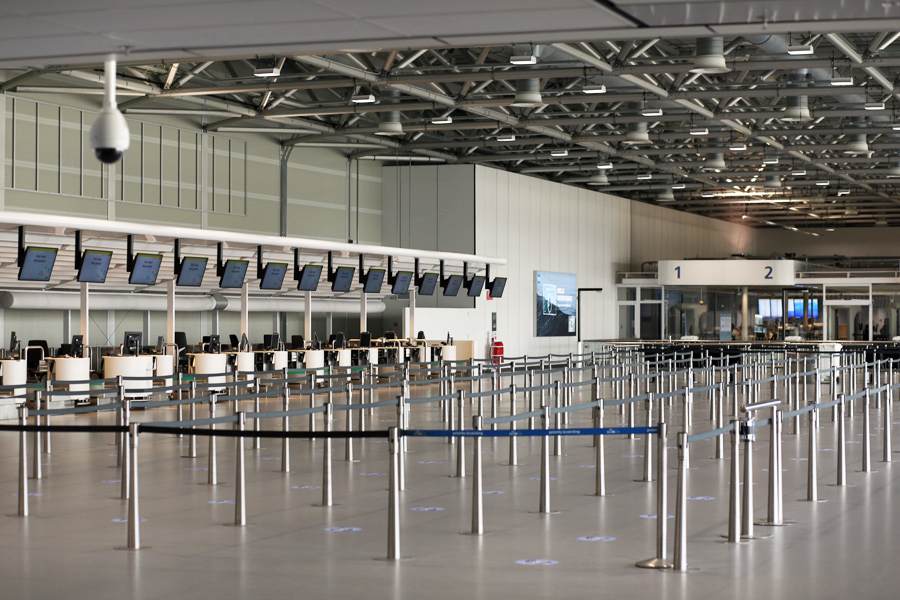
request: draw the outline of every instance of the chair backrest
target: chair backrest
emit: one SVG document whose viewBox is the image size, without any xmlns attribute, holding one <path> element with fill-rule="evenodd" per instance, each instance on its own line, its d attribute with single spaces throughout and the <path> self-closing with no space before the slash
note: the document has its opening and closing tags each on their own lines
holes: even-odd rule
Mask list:
<svg viewBox="0 0 900 600">
<path fill-rule="evenodd" d="M 345 345 L 345 337 L 343 332 L 337 332 L 334 336 L 333 346 L 336 348 L 343 348 Z"/>
<path fill-rule="evenodd" d="M 29 340 L 27 344 L 29 346 L 39 346 L 44 349 L 45 355 L 49 356 L 49 348 L 48 343 L 44 340 Z"/>
<path fill-rule="evenodd" d="M 384 338 L 390 340 L 398 339 L 397 338 L 397 334 L 393 331 L 384 331 Z"/>
<path fill-rule="evenodd" d="M 359 344 L 361 348 L 366 348 L 371 347 L 372 343 L 372 337 L 371 333 L 366 331 L 360 333 L 360 340 Z"/>
<path fill-rule="evenodd" d="M 231 350 L 233 351 L 237 351 L 240 344 L 239 340 L 236 334 L 229 334 L 229 342 L 231 346 Z"/>
<path fill-rule="evenodd" d="M 183 352 L 187 346 L 187 340 L 185 332 L 176 331 L 174 334 L 174 343 L 178 348 L 179 352 Z"/>
<path fill-rule="evenodd" d="M 297 350 L 301 350 L 305 348 L 305 341 L 303 335 L 292 335 L 291 340 L 291 345 L 292 349 Z"/>
<path fill-rule="evenodd" d="M 417 339 L 420 340 L 425 340 L 426 338 L 424 332 L 425 331 L 419 331 L 417 335 Z"/>
</svg>

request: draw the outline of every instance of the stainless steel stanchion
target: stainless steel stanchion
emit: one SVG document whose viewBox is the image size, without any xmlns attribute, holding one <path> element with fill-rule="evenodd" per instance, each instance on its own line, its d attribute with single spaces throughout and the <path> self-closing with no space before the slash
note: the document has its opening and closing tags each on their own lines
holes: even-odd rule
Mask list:
<svg viewBox="0 0 900 600">
<path fill-rule="evenodd" d="M 261 412 L 260 387 L 259 379 L 254 379 L 253 389 L 254 397 L 254 412 L 258 414 Z M 254 419 L 254 431 L 258 433 L 261 429 L 261 419 L 258 417 Z M 261 449 L 261 438 L 257 435 L 253 441 L 253 449 Z"/>
<path fill-rule="evenodd" d="M 352 382 L 346 383 L 347 389 L 347 396 L 348 408 L 346 412 L 345 424 L 347 433 L 353 431 L 353 406 Z M 354 462 L 354 457 L 353 438 L 348 436 L 345 440 L 345 462 Z"/>
<path fill-rule="evenodd" d="M 42 479 L 42 456 L 41 452 L 42 444 L 40 431 L 35 431 L 32 438 L 33 444 L 32 478 L 38 480 Z M 34 395 L 34 403 L 37 410 L 41 410 L 41 400 L 42 394 L 41 390 L 35 390 Z M 41 421 L 40 415 L 35 414 L 34 421 L 34 425 L 41 426 Z"/>
<path fill-rule="evenodd" d="M 123 468 L 127 461 L 127 457 L 129 442 L 127 434 L 122 434 L 117 431 L 117 466 Z M 118 424 L 123 427 L 127 428 L 129 424 L 126 414 L 126 404 L 124 390 L 124 385 L 117 386 L 117 403 L 119 407 L 117 410 Z M 124 488 L 122 498 L 127 498 L 127 492 Z M 116 378 L 121 380 L 122 376 Z"/>
<path fill-rule="evenodd" d="M 491 391 L 493 392 L 491 396 L 491 415 L 495 420 L 499 415 L 499 394 L 497 393 L 500 388 L 500 378 L 496 370 L 491 375 Z M 496 422 L 491 425 L 491 430 L 498 430 L 498 425 Z"/>
<path fill-rule="evenodd" d="M 715 428 L 719 429 L 724 427 L 724 405 L 725 383 L 721 381 L 716 387 L 714 391 L 714 401 L 717 405 L 715 424 Z M 724 436 L 720 435 L 715 437 L 715 458 L 719 460 L 724 459 Z"/>
<path fill-rule="evenodd" d="M 398 479 L 399 490 L 403 491 L 406 490 L 405 465 L 406 467 L 406 442 L 403 435 L 400 435 L 398 442 L 399 446 Z M 407 413 L 406 397 L 402 394 L 398 396 L 397 411 L 397 419 L 398 427 L 401 433 L 405 427 L 405 417 Z"/>
<path fill-rule="evenodd" d="M 475 453 L 473 471 L 472 512 L 471 535 L 482 535 L 484 531 L 483 490 L 483 480 L 482 437 L 476 436 L 474 439 L 474 449 Z M 473 428 L 477 431 L 481 431 L 483 426 L 483 418 L 480 414 L 473 416 Z"/>
<path fill-rule="evenodd" d="M 517 450 L 518 442 L 518 438 L 516 434 L 516 421 L 514 418 L 516 416 L 517 389 L 515 384 L 511 382 L 510 389 L 510 416 L 514 419 L 510 423 L 509 429 L 511 433 L 509 438 L 508 453 L 508 466 L 518 466 L 518 455 Z"/>
<path fill-rule="evenodd" d="M 124 443 L 121 449 L 122 458 L 121 463 L 121 499 L 128 499 L 130 491 L 130 471 L 131 463 L 129 459 L 130 444 L 127 435 L 123 435 L 122 439 Z M 122 425 L 128 429 L 130 426 L 130 400 L 125 398 L 123 402 L 122 419 Z"/>
<path fill-rule="evenodd" d="M 561 428 L 561 403 L 562 393 L 561 382 L 557 380 L 554 388 L 556 411 L 554 423 L 554 428 L 559 429 Z M 554 436 L 554 456 L 563 456 L 562 447 L 562 443 L 561 436 Z"/>
<path fill-rule="evenodd" d="M 672 564 L 667 558 L 667 523 L 668 483 L 667 450 L 667 424 L 659 421 L 657 434 L 658 440 L 658 459 L 657 464 L 658 468 L 657 485 L 657 541 L 655 557 L 638 562 L 636 566 L 642 568 L 665 569 L 672 568 Z"/>
<path fill-rule="evenodd" d="M 23 428 L 19 433 L 18 487 L 18 516 L 24 517 L 29 515 L 27 472 L 27 435 Z M 27 415 L 28 411 L 27 407 L 24 403 L 18 406 L 18 415 L 19 425 L 24 428 L 27 423 Z M 39 458 L 35 456 L 35 461 Z"/>
<path fill-rule="evenodd" d="M 752 416 L 740 426 L 744 448 L 744 461 L 742 505 L 741 516 L 741 539 L 755 539 L 768 536 L 761 536 L 754 533 L 754 527 L 753 514 L 754 510 L 753 499 L 753 465 L 752 452 L 755 439 L 755 430 L 753 426 Z"/>
<path fill-rule="evenodd" d="M 836 486 L 844 486 L 847 484 L 846 475 L 846 437 L 844 409 L 846 395 L 841 394 L 837 406 L 839 415 L 838 424 L 837 472 Z"/>
<path fill-rule="evenodd" d="M 322 492 L 321 506 L 326 507 L 333 506 L 332 439 L 326 435 L 323 440 L 323 469 Z M 325 406 L 324 422 L 325 432 L 327 433 L 332 431 L 333 419 L 333 405 L 329 401 Z"/>
<path fill-rule="evenodd" d="M 688 467 L 685 460 L 688 446 L 688 434 L 680 431 L 678 440 L 679 462 L 676 496 L 675 537 L 675 543 L 673 557 L 673 570 L 677 572 L 687 572 L 687 534 L 686 530 L 687 524 L 686 510 L 687 498 L 687 484 L 686 480 Z M 666 515 L 658 515 L 657 519 L 667 519 Z"/>
<path fill-rule="evenodd" d="M 727 539 L 729 543 L 739 543 L 741 539 L 740 525 L 741 519 L 740 493 L 739 489 L 740 483 L 740 462 L 739 458 L 740 448 L 740 421 L 735 419 L 731 421 L 732 425 L 731 438 L 731 455 L 730 472 L 731 486 L 729 492 L 729 519 Z"/>
<path fill-rule="evenodd" d="M 866 387 L 863 402 L 863 446 L 861 472 L 872 472 L 871 461 L 870 415 L 870 390 Z"/>
<path fill-rule="evenodd" d="M 535 412 L 535 400 L 534 391 L 530 388 L 534 388 L 534 370 L 532 369 L 528 371 L 527 378 L 527 387 L 529 388 L 528 395 L 528 412 Z M 535 429 L 535 417 L 531 416 L 529 419 L 529 429 Z"/>
<path fill-rule="evenodd" d="M 819 419 L 817 403 L 814 403 L 814 407 L 810 410 L 808 419 L 809 425 L 808 451 L 807 496 L 805 501 L 814 502 L 824 502 L 824 500 L 820 500 L 818 496 L 817 466 L 818 464 L 817 456 L 818 450 L 818 423 Z"/>
<path fill-rule="evenodd" d="M 208 455 L 208 485 L 218 485 L 217 474 L 217 440 L 214 433 L 209 436 Z M 210 394 L 209 406 L 210 404 L 209 412 L 211 420 L 216 418 L 216 406 L 218 394 L 214 392 Z M 217 426 L 213 422 L 209 428 L 214 432 Z"/>
<path fill-rule="evenodd" d="M 595 450 L 595 491 L 593 495 L 598 496 L 606 496 L 605 459 L 605 446 L 603 436 L 598 434 L 594 436 Z M 600 430 L 603 426 L 604 416 L 604 409 L 603 400 L 599 398 L 598 406 L 594 408 L 594 427 Z"/>
<path fill-rule="evenodd" d="M 390 456 L 389 481 L 388 541 L 387 546 L 387 560 L 400 560 L 400 497 L 399 474 L 400 444 L 399 427 L 390 427 L 389 432 Z"/>
<path fill-rule="evenodd" d="M 140 528 L 139 523 L 140 519 L 139 504 L 138 456 L 138 451 L 139 425 L 135 423 L 130 425 L 129 432 L 130 446 L 131 475 L 128 514 L 128 535 L 127 550 L 134 550 L 140 549 L 141 545 L 140 540 Z"/>
<path fill-rule="evenodd" d="M 236 458 L 236 473 L 235 477 L 236 485 L 235 510 L 235 526 L 246 526 L 246 489 L 245 466 L 245 441 L 243 435 L 239 435 L 235 438 Z M 238 412 L 235 424 L 235 428 L 239 433 L 243 433 L 245 429 L 246 419 L 246 414 L 243 412 Z"/>
<path fill-rule="evenodd" d="M 182 402 L 183 398 L 183 391 L 181 386 L 183 385 L 183 373 L 178 372 L 176 381 L 178 388 L 176 393 L 174 396 L 177 402 L 176 411 L 176 421 L 183 421 L 183 406 Z M 183 438 L 183 434 L 177 434 L 177 438 Z M 173 359 L 177 364 L 177 357 Z"/>
<path fill-rule="evenodd" d="M 549 436 L 545 434 L 542 438 L 541 455 L 540 495 L 539 504 L 539 514 L 550 514 L 550 501 L 549 450 Z M 543 415 L 542 416 L 544 429 L 549 429 L 550 421 L 550 407 L 545 406 Z"/>
<path fill-rule="evenodd" d="M 652 482 L 652 442 L 653 436 L 650 434 L 645 434 L 644 441 L 644 454 L 643 477 L 640 481 L 647 482 Z M 646 402 L 646 427 L 652 427 L 652 419 L 654 395 L 650 393 Z"/>
<path fill-rule="evenodd" d="M 197 393 L 196 380 L 192 380 L 190 383 L 190 397 L 191 401 L 189 409 L 189 417 L 191 421 L 195 421 L 197 416 L 196 411 L 196 403 Z M 189 438 L 188 458 L 197 458 L 197 436 L 192 433 Z M 191 431 L 195 429 L 195 425 L 191 425 Z"/>
<path fill-rule="evenodd" d="M 309 408 L 311 409 L 315 408 L 315 400 L 316 378 L 316 374 L 314 371 L 310 376 L 310 382 Z M 310 413 L 308 419 L 308 431 L 313 432 L 316 430 L 315 413 Z M 316 438 L 310 438 L 312 443 Z"/>
<path fill-rule="evenodd" d="M 46 389 L 47 393 L 43 395 L 44 405 L 44 409 L 49 413 L 51 406 L 51 398 L 52 400 L 51 392 L 53 391 L 52 382 L 48 379 L 46 382 Z M 43 442 L 44 447 L 43 450 L 44 454 L 51 454 L 51 433 L 49 430 L 44 433 Z M 48 426 L 50 425 L 50 414 L 44 414 L 44 424 Z"/>
<path fill-rule="evenodd" d="M 884 425 L 883 430 L 883 457 L 882 462 L 892 462 L 892 400 L 893 392 L 891 387 L 893 384 L 890 369 L 893 363 L 889 363 L 889 374 L 885 396 L 885 401 L 883 405 L 883 421 Z"/>
<path fill-rule="evenodd" d="M 767 519 L 757 524 L 764 526 L 778 526 L 794 524 L 793 522 L 785 521 L 783 517 L 783 481 L 781 441 L 783 428 L 783 412 L 777 408 L 773 408 L 770 426 L 770 441 L 768 501 Z"/>
<path fill-rule="evenodd" d="M 290 452 L 290 439 L 285 435 L 282 439 L 282 454 L 281 452 L 282 473 L 288 473 L 291 471 Z M 290 411 L 290 390 L 286 384 L 283 390 L 283 399 L 282 397 L 283 411 Z M 289 417 L 285 415 L 282 419 L 282 432 L 286 434 L 290 431 Z M 310 413 L 310 418 L 314 415 Z"/>
<path fill-rule="evenodd" d="M 628 404 L 628 419 L 627 423 L 629 428 L 633 429 L 635 426 L 635 402 L 631 400 Z M 633 440 L 635 439 L 635 434 L 631 433 L 626 436 L 626 439 Z M 630 398 L 634 398 L 633 394 Z"/>
<path fill-rule="evenodd" d="M 457 442 L 456 478 L 464 478 L 466 469 L 465 446 L 465 437 L 460 437 Z M 459 429 L 463 430 L 465 426 L 464 405 L 465 394 L 464 390 L 460 390 L 458 394 L 458 409 L 459 413 L 458 418 Z"/>
<path fill-rule="evenodd" d="M 448 430 L 454 430 L 456 426 L 455 408 L 456 404 L 453 398 L 448 401 Z M 453 445 L 457 443 L 455 436 L 449 436 L 446 443 Z M 456 392 L 450 392 L 457 395 L 461 393 L 464 394 L 464 390 L 461 389 Z"/>
</svg>

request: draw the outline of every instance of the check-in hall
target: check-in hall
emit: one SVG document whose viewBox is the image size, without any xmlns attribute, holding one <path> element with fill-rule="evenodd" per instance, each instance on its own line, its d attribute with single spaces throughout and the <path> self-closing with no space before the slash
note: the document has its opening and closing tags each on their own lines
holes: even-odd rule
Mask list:
<svg viewBox="0 0 900 600">
<path fill-rule="evenodd" d="M 378 598 L 887 598 L 895 596 L 892 562 L 897 553 L 893 415 L 900 379 L 900 299 L 898 109 L 900 6 L 895 3 L 595 1 L 465 3 L 189 1 L 170 6 L 106 0 L 72 6 L 41 1 L 0 8 L 0 328 L 0 580 L 8 598 L 355 597 Z"/>
</svg>

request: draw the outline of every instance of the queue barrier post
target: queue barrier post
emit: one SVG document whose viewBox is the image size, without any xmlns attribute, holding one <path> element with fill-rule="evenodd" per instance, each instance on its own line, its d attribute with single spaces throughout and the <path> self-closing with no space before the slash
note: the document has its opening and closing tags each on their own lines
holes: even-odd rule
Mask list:
<svg viewBox="0 0 900 600">
<path fill-rule="evenodd" d="M 647 433 L 644 440 L 644 453 L 643 478 L 639 481 L 646 482 L 652 482 L 652 451 L 653 436 Z M 646 402 L 647 409 L 646 422 L 647 427 L 652 427 L 652 418 L 654 394 L 650 393 Z"/>
<path fill-rule="evenodd" d="M 673 556 L 673 570 L 677 572 L 687 572 L 687 534 L 686 530 L 687 524 L 686 512 L 687 496 L 686 482 L 688 466 L 687 462 L 688 448 L 688 432 L 680 432 L 678 442 L 679 463 L 676 493 L 675 538 L 675 544 Z M 663 514 L 656 517 L 665 520 L 668 516 Z"/>
<path fill-rule="evenodd" d="M 870 415 L 870 390 L 866 387 L 863 403 L 863 446 L 861 472 L 872 472 L 871 461 Z M 886 422 L 885 426 L 890 426 Z"/>
<path fill-rule="evenodd" d="M 27 472 L 27 435 L 24 428 L 27 422 L 27 415 L 28 411 L 27 407 L 24 403 L 18 406 L 18 415 L 19 425 L 23 427 L 19 432 L 19 439 L 18 480 L 18 516 L 25 517 L 29 515 Z"/>
<path fill-rule="evenodd" d="M 628 403 L 628 428 L 633 429 L 635 425 L 635 410 L 634 401 Z M 631 398 L 635 397 L 635 376 L 633 372 L 629 376 L 629 392 Z M 631 433 L 627 435 L 627 439 L 631 440 L 635 440 L 635 435 Z"/>
<path fill-rule="evenodd" d="M 128 424 L 125 415 L 125 398 L 123 380 L 123 376 L 120 375 L 116 377 L 117 383 L 117 401 L 118 407 L 116 413 L 118 424 L 127 428 Z M 127 447 L 129 443 L 127 435 L 120 432 L 116 432 L 115 440 L 117 447 L 117 459 L 116 466 L 124 469 L 123 464 L 126 460 L 127 452 Z M 123 490 L 122 498 L 127 498 L 127 492 Z"/>
<path fill-rule="evenodd" d="M 465 438 L 460 437 L 457 442 L 456 478 L 464 478 L 466 469 L 465 448 Z M 465 428 L 464 417 L 464 404 L 465 394 L 464 390 L 459 390 L 458 395 L 458 421 L 459 429 L 462 430 Z"/>
<path fill-rule="evenodd" d="M 346 383 L 347 389 L 347 400 L 349 408 L 346 411 L 345 423 L 347 432 L 353 431 L 353 412 L 352 405 L 353 403 L 352 382 Z M 353 438 L 349 436 L 345 440 L 345 456 L 344 460 L 347 462 L 354 462 L 354 457 Z"/>
<path fill-rule="evenodd" d="M 550 513 L 549 464 L 549 435 L 542 436 L 541 457 L 540 491 L 539 506 L 539 513 L 546 514 Z M 543 429 L 549 429 L 550 425 L 550 407 L 546 405 L 543 409 L 542 421 L 543 420 Z"/>
<path fill-rule="evenodd" d="M 321 507 L 329 507 L 333 506 L 333 484 L 332 461 L 332 441 L 330 437 L 326 435 L 323 440 L 323 467 L 322 494 Z M 333 428 L 333 406 L 331 402 L 327 402 L 325 406 L 324 423 L 325 433 L 331 432 Z"/>
<path fill-rule="evenodd" d="M 783 473 L 782 450 L 783 413 L 778 407 L 773 407 L 770 426 L 770 444 L 768 490 L 768 506 L 767 519 L 757 524 L 764 526 L 780 526 L 793 524 L 793 522 L 783 520 Z"/>
<path fill-rule="evenodd" d="M 283 473 L 288 473 L 291 471 L 290 452 L 290 438 L 286 435 L 282 437 L 282 447 L 281 460 Z M 283 399 L 282 397 L 283 410 L 286 412 L 290 410 L 290 390 L 286 383 L 283 389 Z M 290 427 L 288 415 L 282 418 L 282 429 L 283 433 L 288 434 Z M 314 415 L 310 413 L 310 418 Z"/>
<path fill-rule="evenodd" d="M 127 435 L 123 434 L 121 438 L 123 442 L 120 448 L 121 458 L 121 499 L 129 500 L 130 486 L 130 461 L 129 457 L 130 449 L 130 442 Z M 130 428 L 130 400 L 123 398 L 122 419 L 122 426 L 126 428 Z M 120 393 L 123 388 L 119 387 Z"/>
<path fill-rule="evenodd" d="M 819 418 L 817 404 L 809 413 L 808 422 L 809 428 L 808 451 L 807 496 L 805 500 L 811 502 L 824 502 L 818 496 L 817 468 L 818 462 L 817 458 L 818 450 L 818 424 Z"/>
<path fill-rule="evenodd" d="M 32 438 L 33 446 L 32 478 L 36 480 L 42 479 L 41 431 L 35 431 Z M 34 395 L 34 404 L 36 409 L 40 411 L 42 394 L 41 390 L 35 390 Z M 34 425 L 41 425 L 40 416 L 36 414 L 34 418 Z"/>
<path fill-rule="evenodd" d="M 883 408 L 884 413 L 883 422 L 883 457 L 882 462 L 892 462 L 892 394 L 892 387 L 893 383 L 892 370 L 892 362 L 890 362 L 887 388 Z"/>
<path fill-rule="evenodd" d="M 127 549 L 132 550 L 140 549 L 141 545 L 140 539 L 139 496 L 138 465 L 138 452 L 139 426 L 136 422 L 129 426 L 128 436 L 130 441 L 130 460 L 132 464 L 131 472 L 128 514 L 128 526 Z"/>
<path fill-rule="evenodd" d="M 554 387 L 555 401 L 557 411 L 561 408 L 562 392 L 561 382 L 557 380 Z M 554 456 L 563 456 L 561 436 L 554 436 Z M 555 415 L 554 427 L 559 430 L 562 426 L 561 418 L 562 413 L 558 411 Z M 549 421 L 545 426 L 545 428 L 549 428 Z"/>
<path fill-rule="evenodd" d="M 668 483 L 667 448 L 667 425 L 664 421 L 657 424 L 658 450 L 658 457 L 657 464 L 658 468 L 657 485 L 657 534 L 656 555 L 652 558 L 640 561 L 635 565 L 641 568 L 664 569 L 672 568 L 672 564 L 667 558 L 667 521 Z"/>
<path fill-rule="evenodd" d="M 508 453 L 508 466 L 518 466 L 518 454 L 517 450 L 518 444 L 518 439 L 515 433 L 516 429 L 516 421 L 512 420 L 510 423 L 510 431 L 512 432 L 509 438 Z M 510 388 L 510 416 L 515 417 L 516 413 L 517 391 L 515 383 L 511 383 Z"/>
<path fill-rule="evenodd" d="M 196 411 L 196 401 L 197 395 L 196 378 L 190 382 L 190 396 L 191 400 L 189 411 L 190 420 L 195 421 L 197 416 Z M 197 458 L 197 436 L 192 433 L 189 438 L 188 458 Z M 191 425 L 191 431 L 195 429 L 195 425 Z"/>
<path fill-rule="evenodd" d="M 236 436 L 236 473 L 235 477 L 236 485 L 235 510 L 235 526 L 246 526 L 246 488 L 245 465 L 245 443 L 242 435 Z M 243 433 L 245 429 L 246 419 L 246 412 L 237 412 L 237 420 L 235 423 L 235 428 L 239 433 Z"/>
<path fill-rule="evenodd" d="M 729 516 L 728 533 L 727 537 L 728 543 L 739 543 L 741 536 L 740 527 L 741 517 L 740 494 L 739 490 L 740 482 L 740 421 L 736 419 L 731 421 L 732 425 L 731 438 L 730 486 L 729 495 Z"/>
<path fill-rule="evenodd" d="M 217 468 L 217 437 L 214 433 L 209 436 L 208 449 L 208 485 L 218 485 Z M 211 419 L 216 419 L 216 409 L 218 393 L 210 393 L 209 407 L 209 414 Z M 209 428 L 214 431 L 217 427 L 213 422 Z"/>
<path fill-rule="evenodd" d="M 482 535 L 484 531 L 483 488 L 483 469 L 482 446 L 482 437 L 478 436 L 474 438 L 474 453 L 475 453 L 473 470 L 472 515 L 472 535 Z M 483 426 L 483 418 L 480 414 L 473 416 L 473 428 L 477 431 L 481 431 Z M 509 439 L 513 440 L 516 438 L 512 437 Z"/>
<path fill-rule="evenodd" d="M 838 402 L 835 406 L 838 410 L 840 417 L 838 420 L 838 440 L 837 463 L 836 486 L 843 486 L 847 485 L 846 472 L 846 429 L 844 413 L 844 407 L 846 399 L 845 395 L 841 394 Z"/>
<path fill-rule="evenodd" d="M 399 472 L 400 446 L 399 427 L 390 427 L 389 432 L 390 455 L 389 478 L 389 498 L 388 529 L 387 560 L 400 560 L 400 499 Z"/>
<path fill-rule="evenodd" d="M 176 380 L 178 388 L 174 396 L 177 400 L 176 413 L 176 420 L 180 422 L 183 420 L 183 406 L 182 402 L 183 398 L 183 391 L 181 386 L 183 385 L 183 374 L 178 371 Z M 179 433 L 177 437 L 182 439 L 183 434 Z"/>
<path fill-rule="evenodd" d="M 724 406 L 725 386 L 725 382 L 720 382 L 714 391 L 715 397 L 712 402 L 716 402 L 715 427 L 720 430 L 724 425 Z M 724 436 L 716 436 L 716 443 L 715 458 L 718 460 L 724 459 Z"/>
<path fill-rule="evenodd" d="M 253 386 L 254 400 L 254 412 L 259 414 L 261 410 L 260 391 L 260 382 L 258 378 L 255 378 Z M 257 435 L 253 441 L 253 449 L 261 449 L 261 438 Z M 261 429 L 261 419 L 257 417 L 254 421 L 254 430 L 258 433 Z"/>
<path fill-rule="evenodd" d="M 605 446 L 603 436 L 598 434 L 594 436 L 595 454 L 595 491 L 593 495 L 598 496 L 606 496 L 605 459 Z M 595 428 L 599 429 L 603 427 L 604 415 L 603 399 L 599 399 L 598 406 L 594 407 L 594 418 Z"/>
</svg>

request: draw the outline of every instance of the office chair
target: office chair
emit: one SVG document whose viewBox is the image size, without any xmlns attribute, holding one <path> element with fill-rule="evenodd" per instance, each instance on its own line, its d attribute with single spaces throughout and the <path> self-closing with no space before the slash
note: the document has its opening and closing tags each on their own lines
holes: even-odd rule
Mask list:
<svg viewBox="0 0 900 600">
<path fill-rule="evenodd" d="M 393 340 L 397 339 L 397 334 L 393 331 L 384 331 L 384 335 L 383 337 L 388 340 Z"/>
<path fill-rule="evenodd" d="M 334 348 L 345 348 L 345 337 L 343 332 L 338 332 L 332 337 L 334 338 L 333 343 Z"/>
<path fill-rule="evenodd" d="M 240 344 L 238 337 L 234 334 L 229 334 L 230 350 L 234 351 L 238 351 Z"/>
<path fill-rule="evenodd" d="M 303 335 L 292 335 L 291 340 L 291 346 L 293 350 L 305 350 L 305 341 Z"/>
<path fill-rule="evenodd" d="M 176 364 L 179 371 L 186 372 L 187 368 L 187 340 L 185 332 L 176 331 L 174 334 L 174 343 L 177 348 Z"/>
<path fill-rule="evenodd" d="M 367 332 L 361 332 L 360 335 L 359 344 L 360 348 L 367 348 L 372 346 L 372 337 L 371 333 L 366 331 Z"/>
</svg>

